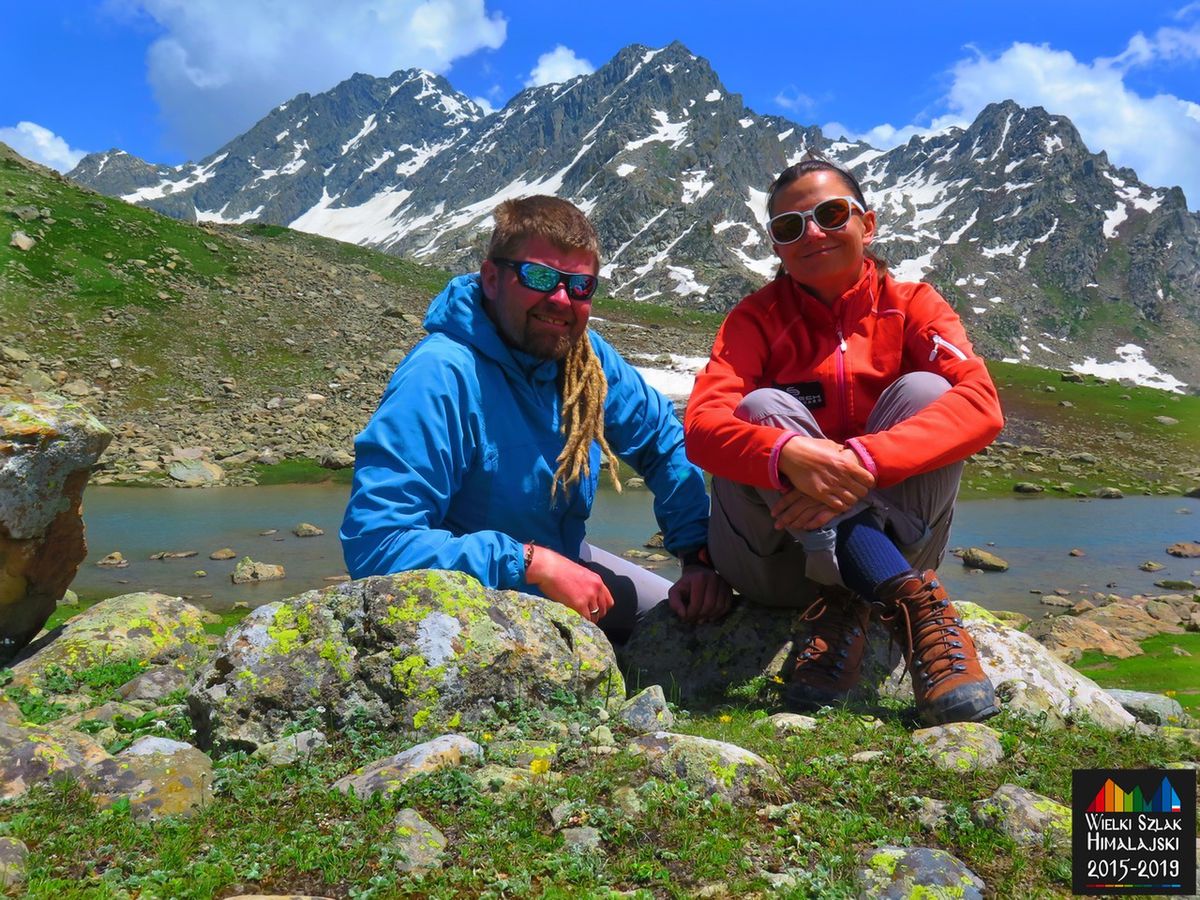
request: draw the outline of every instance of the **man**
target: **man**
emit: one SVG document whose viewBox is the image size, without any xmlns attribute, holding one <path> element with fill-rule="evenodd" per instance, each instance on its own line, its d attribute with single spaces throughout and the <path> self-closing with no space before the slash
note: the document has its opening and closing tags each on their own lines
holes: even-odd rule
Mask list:
<svg viewBox="0 0 1200 900">
<path fill-rule="evenodd" d="M 679 618 L 692 623 L 713 621 L 729 610 L 731 590 L 707 563 L 708 502 L 702 474 L 685 457 L 682 428 L 670 403 L 587 326 L 599 265 L 599 245 L 595 230 L 581 211 L 557 197 L 537 196 L 503 202 L 494 212 L 496 224 L 480 274 L 455 277 L 430 306 L 424 325 L 429 333 L 398 366 L 371 421 L 357 439 L 354 485 L 341 532 L 347 567 L 354 578 L 421 568 L 453 569 L 471 574 L 487 586 L 538 592 L 598 624 L 615 642 L 627 639 L 639 617 L 666 597 Z M 617 456 L 643 475 L 655 496 L 654 508 L 667 548 L 684 562 L 682 576 L 675 585 L 584 542 L 585 524 L 596 492 L 602 452 L 617 486 Z"/>
</svg>

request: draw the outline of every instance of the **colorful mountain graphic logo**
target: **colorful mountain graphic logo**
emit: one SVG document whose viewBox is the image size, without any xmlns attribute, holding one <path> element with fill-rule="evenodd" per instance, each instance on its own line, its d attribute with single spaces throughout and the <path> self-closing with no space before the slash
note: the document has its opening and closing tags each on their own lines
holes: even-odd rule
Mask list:
<svg viewBox="0 0 1200 900">
<path fill-rule="evenodd" d="M 1178 795 L 1165 776 L 1160 786 L 1148 801 L 1139 786 L 1135 786 L 1132 791 L 1127 791 L 1108 779 L 1087 808 L 1086 812 L 1103 813 L 1181 813 L 1181 802 Z"/>
</svg>

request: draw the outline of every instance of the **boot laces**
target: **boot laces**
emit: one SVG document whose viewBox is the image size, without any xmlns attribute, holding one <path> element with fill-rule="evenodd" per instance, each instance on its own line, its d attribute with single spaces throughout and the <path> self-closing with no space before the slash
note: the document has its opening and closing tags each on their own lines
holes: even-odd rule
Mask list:
<svg viewBox="0 0 1200 900">
<path fill-rule="evenodd" d="M 962 619 L 948 615 L 950 604 L 949 599 L 938 599 L 935 593 L 940 583 L 935 579 L 923 582 L 918 592 L 911 597 L 899 600 L 891 611 L 881 614 L 881 619 L 894 623 L 895 630 L 904 635 L 906 639 L 901 647 L 906 663 L 904 673 L 912 673 L 915 679 L 919 673 L 927 689 L 956 674 L 967 671 L 959 630 L 962 626 Z"/>
<path fill-rule="evenodd" d="M 802 651 L 797 655 L 797 661 L 804 660 L 806 673 L 820 674 L 834 681 L 845 668 L 845 663 L 855 642 L 863 633 L 863 623 L 855 613 L 855 608 L 859 601 L 854 595 L 847 594 L 837 598 L 837 602 L 831 602 L 823 596 L 814 601 L 801 615 L 801 620 L 813 623 L 813 627 L 804 642 Z"/>
</svg>

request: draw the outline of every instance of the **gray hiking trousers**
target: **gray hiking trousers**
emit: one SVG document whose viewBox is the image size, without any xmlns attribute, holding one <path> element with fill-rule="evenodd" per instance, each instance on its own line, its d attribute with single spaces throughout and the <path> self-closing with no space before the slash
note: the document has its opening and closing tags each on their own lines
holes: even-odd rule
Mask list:
<svg viewBox="0 0 1200 900">
<path fill-rule="evenodd" d="M 892 487 L 870 491 L 864 499 L 822 529 L 810 531 L 776 531 L 770 509 L 782 494 L 771 489 L 763 489 L 714 476 L 712 480 L 712 507 L 709 532 L 709 552 L 718 571 L 747 600 L 766 606 L 803 607 L 815 600 L 822 584 L 840 584 L 835 555 L 836 524 L 872 507 L 881 525 L 916 570 L 936 569 L 945 553 L 964 462 L 960 461 L 906 480 Z M 928 405 L 951 387 L 940 375 L 914 371 L 901 377 L 884 391 L 865 424 L 867 433 L 886 430 Z M 824 436 L 808 408 L 781 389 L 759 389 L 747 395 L 735 411 L 738 418 L 756 424 L 767 424 L 819 438 Z"/>
</svg>

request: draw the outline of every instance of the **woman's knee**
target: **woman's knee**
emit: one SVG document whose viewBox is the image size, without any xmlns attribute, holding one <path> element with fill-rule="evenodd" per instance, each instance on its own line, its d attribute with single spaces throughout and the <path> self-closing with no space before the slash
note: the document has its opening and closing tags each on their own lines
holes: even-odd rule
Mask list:
<svg viewBox="0 0 1200 900">
<path fill-rule="evenodd" d="M 821 432 L 811 411 L 796 397 L 784 390 L 777 388 L 760 388 L 746 394 L 735 409 L 735 416 L 739 419 L 756 425 L 767 424 L 802 432 L 815 436 L 820 436 Z"/>
</svg>

